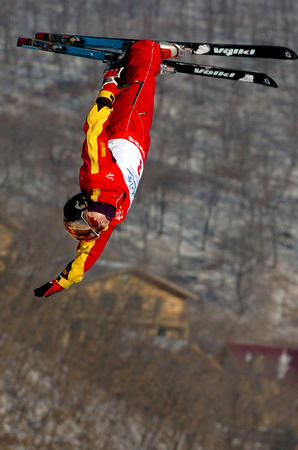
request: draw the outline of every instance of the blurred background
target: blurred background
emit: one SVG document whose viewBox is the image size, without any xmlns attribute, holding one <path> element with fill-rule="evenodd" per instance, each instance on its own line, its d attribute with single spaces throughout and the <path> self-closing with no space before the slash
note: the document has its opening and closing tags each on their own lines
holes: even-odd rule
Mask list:
<svg viewBox="0 0 298 450">
<path fill-rule="evenodd" d="M 81 284 L 46 300 L 33 298 L 33 289 L 56 277 L 75 254 L 75 242 L 65 234 L 61 211 L 66 200 L 79 191 L 78 177 L 84 120 L 100 86 L 104 67 L 100 62 L 16 48 L 17 36 L 32 37 L 37 31 L 162 40 L 285 45 L 297 51 L 298 2 L 291 0 L 170 0 L 112 0 L 108 2 L 97 0 L 14 0 L 2 0 L 0 24 L 1 93 L 0 244 L 1 311 L 0 317 L 0 449 L 27 449 L 168 449 L 244 449 L 297 450 L 298 233 L 297 228 L 297 62 L 201 56 L 187 61 L 266 72 L 279 83 L 278 90 L 255 85 L 181 75 L 158 77 L 150 155 L 134 203 L 125 222 L 116 230 L 101 258 Z"/>
</svg>

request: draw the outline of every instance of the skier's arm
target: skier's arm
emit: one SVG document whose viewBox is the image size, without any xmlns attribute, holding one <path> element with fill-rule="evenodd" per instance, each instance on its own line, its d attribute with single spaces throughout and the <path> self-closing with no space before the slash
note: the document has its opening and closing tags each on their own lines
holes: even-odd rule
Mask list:
<svg viewBox="0 0 298 450">
<path fill-rule="evenodd" d="M 42 297 L 42 296 L 47 297 L 56 293 L 64 289 L 68 289 L 72 284 L 80 282 L 83 278 L 85 274 L 93 265 L 99 257 L 104 249 L 115 227 L 114 223 L 110 225 L 107 231 L 102 232 L 99 238 L 93 241 L 81 241 L 77 248 L 75 259 L 69 263 L 56 279 L 34 290 L 35 296 Z"/>
<path fill-rule="evenodd" d="M 99 238 L 93 241 L 81 241 L 78 246 L 76 253 L 75 259 L 66 266 L 66 267 L 57 278 L 56 280 L 59 285 L 65 289 L 69 288 L 72 284 L 80 282 L 83 278 L 86 273 L 93 265 L 99 257 L 104 249 L 115 227 L 112 223 L 106 231 L 102 232 Z"/>
</svg>

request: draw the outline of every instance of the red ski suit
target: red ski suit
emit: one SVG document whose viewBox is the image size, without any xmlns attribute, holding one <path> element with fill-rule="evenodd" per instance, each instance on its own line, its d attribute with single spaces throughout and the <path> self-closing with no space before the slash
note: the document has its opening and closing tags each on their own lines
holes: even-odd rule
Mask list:
<svg viewBox="0 0 298 450">
<path fill-rule="evenodd" d="M 81 241 L 77 248 L 75 259 L 69 263 L 56 280 L 61 287 L 68 288 L 74 283 L 81 281 L 85 274 L 100 256 L 116 225 L 124 220 L 133 200 L 149 150 L 150 140 L 149 132 L 151 127 L 154 107 L 155 78 L 160 71 L 161 53 L 159 45 L 152 41 L 138 41 L 130 47 L 127 61 L 125 81 L 129 86 L 120 90 L 116 97 L 110 92 L 106 90 L 101 90 L 87 117 L 84 129 L 86 136 L 82 150 L 83 165 L 80 170 L 80 184 L 81 190 L 86 192 L 93 201 L 108 203 L 116 207 L 116 213 L 106 230 L 101 233 L 98 239 L 91 241 Z"/>
</svg>

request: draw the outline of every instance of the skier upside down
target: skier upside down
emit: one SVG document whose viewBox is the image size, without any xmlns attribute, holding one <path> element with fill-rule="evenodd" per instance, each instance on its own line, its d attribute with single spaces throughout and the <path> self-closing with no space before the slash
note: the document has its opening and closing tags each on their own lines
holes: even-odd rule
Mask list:
<svg viewBox="0 0 298 450">
<path fill-rule="evenodd" d="M 87 117 L 84 127 L 86 136 L 82 150 L 82 164 L 79 177 L 81 192 L 70 199 L 64 206 L 64 225 L 69 234 L 79 241 L 75 258 L 66 267 L 57 278 L 34 290 L 35 296 L 48 297 L 82 280 L 85 274 L 98 259 L 117 224 L 124 220 L 134 198 L 148 154 L 150 143 L 149 133 L 152 122 L 154 105 L 155 79 L 160 72 L 160 65 L 162 60 L 177 56 L 179 49 L 173 44 L 161 44 L 151 41 L 138 41 L 131 46 L 128 53 L 123 85 L 121 87 L 122 69 L 110 69 L 106 74 L 99 94 Z"/>
</svg>

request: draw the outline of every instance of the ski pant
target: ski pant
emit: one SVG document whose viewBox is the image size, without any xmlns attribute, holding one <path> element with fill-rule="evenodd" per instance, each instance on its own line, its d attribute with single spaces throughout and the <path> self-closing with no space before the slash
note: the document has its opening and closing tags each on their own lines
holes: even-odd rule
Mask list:
<svg viewBox="0 0 298 450">
<path fill-rule="evenodd" d="M 113 107 L 113 111 L 110 117 L 107 127 L 107 133 L 110 139 L 115 138 L 125 138 L 135 142 L 142 152 L 143 159 L 145 160 L 149 151 L 150 141 L 149 133 L 152 122 L 154 106 L 155 78 L 160 73 L 161 53 L 159 45 L 155 42 L 146 40 L 134 43 L 129 50 L 126 68 L 125 82 L 130 85 L 122 90 L 117 95 Z"/>
</svg>

